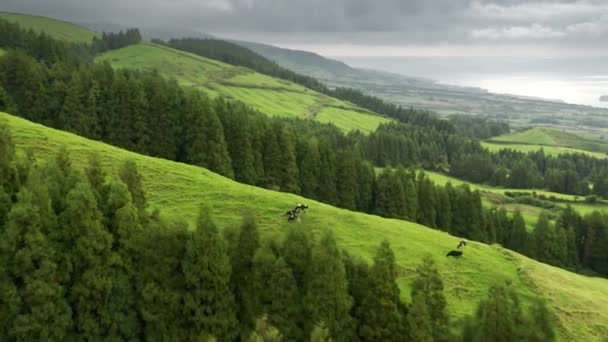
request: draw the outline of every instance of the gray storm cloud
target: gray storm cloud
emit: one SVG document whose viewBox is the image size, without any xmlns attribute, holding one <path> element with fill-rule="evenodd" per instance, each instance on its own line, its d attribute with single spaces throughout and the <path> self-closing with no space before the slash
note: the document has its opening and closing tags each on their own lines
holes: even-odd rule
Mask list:
<svg viewBox="0 0 608 342">
<path fill-rule="evenodd" d="M 0 10 L 47 15 L 82 23 L 109 23 L 148 27 L 175 27 L 226 36 L 267 41 L 288 41 L 292 44 L 317 42 L 325 44 L 340 43 L 369 45 L 454 44 L 493 44 L 506 42 L 528 44 L 597 45 L 608 38 L 608 1 L 599 0 L 410 0 L 158 0 L 1 0 Z"/>
</svg>

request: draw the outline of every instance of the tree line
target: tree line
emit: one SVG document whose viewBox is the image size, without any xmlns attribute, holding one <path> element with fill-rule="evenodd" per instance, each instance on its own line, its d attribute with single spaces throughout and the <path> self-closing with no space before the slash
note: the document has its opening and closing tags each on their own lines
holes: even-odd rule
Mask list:
<svg viewBox="0 0 608 342">
<path fill-rule="evenodd" d="M 211 99 L 198 92 L 181 88 L 175 81 L 167 80 L 153 72 L 114 71 L 109 65 L 83 63 L 76 65 L 58 62 L 48 66 L 19 51 L 9 51 L 0 60 L 0 110 L 16 113 L 27 119 L 141 153 L 201 166 L 241 182 L 298 194 L 348 209 L 405 219 L 484 242 L 497 242 L 520 251 L 525 249 L 509 244 L 504 236 L 511 235 L 512 222 L 489 227 L 488 210 L 482 208 L 480 195 L 466 188 L 436 187 L 425 177 L 403 170 L 376 175 L 374 166 L 401 165 L 431 169 L 447 169 L 466 179 L 458 170 L 462 170 L 469 175 L 483 173 L 485 169 L 473 159 L 466 162 L 466 156 L 479 155 L 497 159 L 497 165 L 516 164 L 507 179 L 530 179 L 528 163 L 537 163 L 551 169 L 564 169 L 560 165 L 576 165 L 585 172 L 596 170 L 607 162 L 580 155 L 548 157 L 541 153 L 525 154 L 506 151 L 491 155 L 474 140 L 422 125 L 395 123 L 381 125 L 377 131 L 367 136 L 357 132 L 345 134 L 332 126 L 309 121 L 269 118 L 242 104 L 221 99 Z M 608 188 L 597 180 L 594 191 Z M 589 263 L 567 265 L 598 268 Z M 531 250 L 526 255 L 536 256 Z"/>
<path fill-rule="evenodd" d="M 91 48 L 94 53 L 101 53 L 110 50 L 119 49 L 131 45 L 136 44 L 142 41 L 142 36 L 137 28 L 130 28 L 123 32 L 122 30 L 117 33 L 111 32 L 102 32 L 101 38 L 95 37 L 93 39 Z"/>
<path fill-rule="evenodd" d="M 455 128 L 447 121 L 439 118 L 430 112 L 411 108 L 407 109 L 385 101 L 375 96 L 367 94 L 357 89 L 341 87 L 332 89 L 313 77 L 299 74 L 283 67 L 261 55 L 247 48 L 231 42 L 215 39 L 182 38 L 180 39 L 172 39 L 165 43 L 161 40 L 154 40 L 154 42 L 168 46 L 175 49 L 193 53 L 197 55 L 222 61 L 229 64 L 246 67 L 263 74 L 287 80 L 332 97 L 351 102 L 359 106 L 388 117 L 393 118 L 401 122 L 427 126 L 454 134 Z"/>
<path fill-rule="evenodd" d="M 608 199 L 608 159 L 600 159 L 581 153 L 570 153 L 555 155 L 548 155 L 542 150 L 525 153 L 509 149 L 503 149 L 497 152 L 491 152 L 483 147 L 478 141 L 469 139 L 461 135 L 449 134 L 436 130 L 399 123 L 387 123 L 379 126 L 377 130 L 369 135 L 366 146 L 366 158 L 379 166 L 413 166 L 420 165 L 426 169 L 441 171 L 470 182 L 524 189 L 543 188 L 556 192 L 584 196 L 593 194 Z"/>
<path fill-rule="evenodd" d="M 403 302 L 397 282 L 396 259 L 387 241 L 381 242 L 371 265 L 340 250 L 331 232 L 326 230 L 317 241 L 305 225 L 292 225 L 281 239 L 263 240 L 252 216 L 245 216 L 240 227 L 218 229 L 208 212 L 202 208 L 193 231 L 183 222 L 165 222 L 158 211 L 149 212 L 139 172 L 135 163 L 128 161 L 121 166 L 117 176 L 107 174 L 96 155 L 92 155 L 83 171 L 74 168 L 65 149 L 45 162 L 36 160 L 36 155 L 17 157 L 8 129 L 0 126 L 0 171 L 0 290 L 0 338 L 7 341 L 56 340 L 83 339 L 87 340 L 212 341 L 282 341 L 459 341 L 461 332 L 468 340 L 481 341 L 492 340 L 549 341 L 555 338 L 550 316 L 544 302 L 534 301 L 531 310 L 523 310 L 515 293 L 507 284 L 497 284 L 480 303 L 475 317 L 467 319 L 466 329 L 451 329 L 442 279 L 431 257 L 426 257 L 414 272 L 410 303 Z M 496 303 L 507 309 L 508 314 L 498 314 Z"/>
</svg>

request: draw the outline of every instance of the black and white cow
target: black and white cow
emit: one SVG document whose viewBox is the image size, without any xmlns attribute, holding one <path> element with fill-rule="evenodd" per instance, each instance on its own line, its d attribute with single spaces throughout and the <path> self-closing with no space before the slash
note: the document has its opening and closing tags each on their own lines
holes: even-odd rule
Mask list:
<svg viewBox="0 0 608 342">
<path fill-rule="evenodd" d="M 451 256 L 455 258 L 459 258 L 462 257 L 463 253 L 463 251 L 453 250 L 449 252 L 448 253 L 446 256 L 447 257 Z"/>
</svg>

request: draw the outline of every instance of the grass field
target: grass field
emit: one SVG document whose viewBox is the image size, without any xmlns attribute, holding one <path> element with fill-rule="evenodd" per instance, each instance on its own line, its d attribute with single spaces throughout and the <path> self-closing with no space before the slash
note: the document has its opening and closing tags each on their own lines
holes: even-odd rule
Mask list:
<svg viewBox="0 0 608 342">
<path fill-rule="evenodd" d="M 26 29 L 32 29 L 39 32 L 43 31 L 54 38 L 72 42 L 85 43 L 89 43 L 94 37 L 99 36 L 99 34 L 77 25 L 59 20 L 38 16 L 14 13 L 0 12 L 0 18 L 12 22 L 16 22 Z"/>
<path fill-rule="evenodd" d="M 582 153 L 586 153 L 599 158 L 606 158 L 608 151 L 608 143 L 598 139 L 591 139 L 587 137 L 583 137 L 572 133 L 552 128 L 538 127 L 492 138 L 488 142 L 485 146 L 492 150 L 501 149 L 499 147 L 516 149 L 525 152 L 539 150 L 542 146 L 546 154 L 574 153 L 577 152 Z"/>
<path fill-rule="evenodd" d="M 456 245 L 459 239 L 442 232 L 408 222 L 348 211 L 292 195 L 240 184 L 201 168 L 136 154 L 98 142 L 85 139 L 72 134 L 55 130 L 6 114 L 0 114 L 0 123 L 10 128 L 20 153 L 27 149 L 33 150 L 39 158 L 49 158 L 63 146 L 68 147 L 76 167 L 82 167 L 90 153 L 97 153 L 110 174 L 115 174 L 123 160 L 132 159 L 137 163 L 142 174 L 150 206 L 160 208 L 165 218 L 184 220 L 192 224 L 201 203 L 210 208 L 219 226 L 224 227 L 239 225 L 241 211 L 251 211 L 254 215 L 264 236 L 279 236 L 289 225 L 281 214 L 297 202 L 310 204 L 310 210 L 301 224 L 318 234 L 324 227 L 333 230 L 340 245 L 350 253 L 371 260 L 377 246 L 384 239 L 389 239 L 398 263 L 398 281 L 404 298 L 409 301 L 409 287 L 414 269 L 424 254 L 434 255 L 445 284 L 450 314 L 457 318 L 453 323 L 455 329 L 461 329 L 458 319 L 472 313 L 491 285 L 504 279 L 510 279 L 526 303 L 535 293 L 546 297 L 556 315 L 563 340 L 599 341 L 608 327 L 608 280 L 590 278 L 554 268 L 504 250 L 498 246 L 491 246 L 479 243 L 471 243 L 464 258 L 460 260 L 447 259 L 444 253 Z"/>
<path fill-rule="evenodd" d="M 536 152 L 542 149 L 546 155 L 550 155 L 554 156 L 562 154 L 573 153 L 580 153 L 588 155 L 597 158 L 601 159 L 608 158 L 608 154 L 583 150 L 564 147 L 556 146 L 549 146 L 534 144 L 526 144 L 504 143 L 498 143 L 491 141 L 485 141 L 480 144 L 487 149 L 492 152 L 497 152 L 503 149 L 510 149 L 526 153 L 531 152 Z"/>
<path fill-rule="evenodd" d="M 563 207 L 570 205 L 581 214 L 585 215 L 595 211 L 603 211 L 608 212 L 608 204 L 602 202 L 593 204 L 585 202 L 584 198 L 572 195 L 557 193 L 544 190 L 534 189 L 520 189 L 497 187 L 473 183 L 462 180 L 439 173 L 429 171 L 425 171 L 426 175 L 437 184 L 443 185 L 450 181 L 452 185 L 457 186 L 463 184 L 468 184 L 471 189 L 480 191 L 485 199 L 488 206 L 494 206 L 503 207 L 510 212 L 521 211 L 528 226 L 531 227 L 536 223 L 538 215 L 543 211 L 540 208 L 523 204 L 502 204 L 495 200 L 497 195 L 503 198 L 505 191 L 520 192 L 535 192 L 543 195 L 547 197 L 554 196 L 555 198 L 568 202 L 556 202 L 556 206 Z"/>
<path fill-rule="evenodd" d="M 266 114 L 275 116 L 317 119 L 322 122 L 331 122 L 344 131 L 359 129 L 364 132 L 374 131 L 379 124 L 389 120 L 349 103 L 332 98 L 291 82 L 274 78 L 254 72 L 246 68 L 233 66 L 217 61 L 151 43 L 142 43 L 104 53 L 97 58 L 97 62 L 109 62 L 113 67 L 144 70 L 157 70 L 166 77 L 174 78 L 182 85 L 196 88 L 215 96 L 221 95 L 229 99 L 241 101 Z"/>
</svg>

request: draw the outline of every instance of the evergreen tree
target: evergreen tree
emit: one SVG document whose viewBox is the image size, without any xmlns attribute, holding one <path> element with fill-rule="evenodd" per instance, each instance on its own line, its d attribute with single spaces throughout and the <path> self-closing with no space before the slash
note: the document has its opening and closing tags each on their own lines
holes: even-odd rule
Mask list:
<svg viewBox="0 0 608 342">
<path fill-rule="evenodd" d="M 543 300 L 537 299 L 531 309 L 531 313 L 529 323 L 526 330 L 530 336 L 526 336 L 526 340 L 542 342 L 547 341 L 556 341 L 556 335 L 551 320 L 552 316 L 548 309 L 546 304 Z"/>
<path fill-rule="evenodd" d="M 12 99 L 2 86 L 0 86 L 0 111 L 9 113 L 13 113 L 16 110 L 15 105 Z"/>
<path fill-rule="evenodd" d="M 519 301 L 513 289 L 508 285 L 499 284 L 490 288 L 488 298 L 484 300 L 480 303 L 476 313 L 475 320 L 468 330 L 469 338 L 470 341 L 523 341 L 527 329 L 521 329 L 526 323 L 522 313 Z"/>
<path fill-rule="evenodd" d="M 433 340 L 442 340 L 446 338 L 448 333 L 448 317 L 446 309 L 447 303 L 443 293 L 443 282 L 433 260 L 430 256 L 425 256 L 421 264 L 416 269 L 416 277 L 412 286 L 412 296 L 414 303 L 414 309 L 418 304 L 419 308 L 415 310 L 423 310 L 417 313 L 421 315 L 426 312 L 429 317 L 429 322 L 432 332 Z M 420 306 L 424 305 L 416 302 L 421 300 L 427 308 L 424 311 Z"/>
<path fill-rule="evenodd" d="M 186 109 L 187 113 L 185 118 L 189 123 L 186 129 L 185 136 L 184 147 L 187 160 L 189 163 L 205 167 L 213 171 L 230 178 L 234 177 L 230 158 L 224 136 L 222 125 L 217 115 L 209 103 L 209 100 L 202 95 L 196 92 L 189 93 Z"/>
<path fill-rule="evenodd" d="M 224 133 L 234 172 L 235 178 L 238 182 L 255 185 L 259 176 L 256 171 L 255 166 L 255 156 L 252 141 L 252 134 L 251 130 L 256 128 L 249 126 L 252 124 L 248 118 L 249 114 L 242 105 L 238 105 L 230 107 L 228 103 L 222 99 L 216 100 L 216 110 L 224 128 Z"/>
<path fill-rule="evenodd" d="M 112 286 L 112 275 L 111 270 L 112 264 L 116 262 L 116 256 L 112 251 L 112 236 L 102 226 L 102 215 L 97 207 L 97 203 L 88 183 L 81 182 L 68 194 L 66 210 L 62 214 L 62 222 L 64 229 L 72 229 L 76 231 L 77 237 L 73 248 L 63 252 L 74 255 L 73 285 L 71 289 L 70 298 L 73 304 L 76 327 L 79 335 L 86 339 L 94 340 L 104 336 L 111 337 L 107 319 L 109 314 L 107 304 L 105 300 L 110 295 Z"/>
<path fill-rule="evenodd" d="M 282 335 L 278 329 L 272 325 L 266 317 L 263 317 L 256 320 L 255 325 L 255 329 L 247 340 L 249 342 L 278 342 L 283 341 Z"/>
<path fill-rule="evenodd" d="M 337 183 L 338 205 L 343 208 L 353 210 L 356 208 L 357 186 L 357 180 L 355 166 L 354 156 L 352 151 L 343 151 L 337 155 Z"/>
<path fill-rule="evenodd" d="M 434 341 L 433 337 L 434 335 L 431 322 L 432 320 L 429 311 L 429 307 L 425 300 L 425 296 L 421 295 L 413 298 L 413 304 L 411 309 L 408 314 L 407 318 L 409 327 L 409 335 L 412 342 L 430 342 Z"/>
<path fill-rule="evenodd" d="M 234 297 L 230 289 L 230 265 L 224 244 L 215 225 L 206 210 L 201 210 L 196 230 L 187 236 L 185 255 L 182 264 L 182 271 L 185 277 L 186 291 L 184 298 L 184 314 L 191 325 L 188 334 L 188 339 L 198 340 L 206 334 L 212 335 L 223 341 L 234 341 L 238 334 L 238 322 L 236 318 Z"/>
<path fill-rule="evenodd" d="M 143 211 L 147 206 L 145 194 L 143 187 L 142 178 L 138 170 L 136 163 L 132 160 L 127 160 L 122 165 L 119 172 L 120 178 L 124 183 L 127 187 L 131 195 L 132 203 L 138 210 Z"/>
<path fill-rule="evenodd" d="M 57 253 L 44 233 L 45 229 L 42 209 L 39 203 L 44 202 L 45 198 L 37 198 L 37 193 L 32 189 L 42 189 L 46 186 L 38 180 L 32 179 L 26 187 L 21 190 L 17 203 L 12 208 L 7 226 L 0 240 L 0 260 L 2 275 L 0 282 L 3 290 L 0 294 L 0 315 L 3 319 L 0 330 L 3 335 L 18 341 L 49 340 L 65 340 L 72 325 L 71 310 L 64 297 L 66 290 L 59 281 L 57 275 Z M 50 203 L 45 204 L 50 208 Z"/>
<path fill-rule="evenodd" d="M 419 203 L 418 211 L 417 222 L 430 227 L 436 227 L 436 200 L 435 189 L 433 184 L 430 180 L 426 178 L 424 172 L 420 172 L 418 176 L 418 182 L 417 180 L 418 190 L 418 205 Z"/>
<path fill-rule="evenodd" d="M 253 216 L 249 215 L 244 217 L 232 262 L 232 269 L 231 280 L 237 306 L 237 317 L 243 332 L 246 335 L 253 327 L 256 315 L 258 311 L 255 304 L 254 274 L 253 263 L 253 259 L 259 247 L 259 234 Z"/>
<path fill-rule="evenodd" d="M 305 298 L 306 306 L 310 318 L 315 322 L 324 322 L 329 330 L 331 336 L 334 341 L 351 341 L 353 334 L 353 321 L 349 313 L 352 303 L 352 299 L 348 294 L 345 270 L 338 248 L 331 232 L 326 231 L 318 245 L 314 247 L 307 285 L 307 293 Z"/>
<path fill-rule="evenodd" d="M 270 279 L 270 287 L 269 292 L 273 294 L 270 305 L 268 309 L 268 320 L 272 325 L 276 327 L 285 340 L 302 340 L 303 335 L 302 328 L 303 322 L 301 301 L 299 297 L 299 291 L 291 270 L 283 258 L 279 258 L 274 265 Z"/>
<path fill-rule="evenodd" d="M 320 168 L 320 157 L 318 143 L 317 139 L 306 139 L 299 144 L 301 150 L 298 164 L 299 172 L 299 180 L 302 196 L 309 198 L 317 198 L 318 193 Z"/>
<path fill-rule="evenodd" d="M 287 232 L 282 247 L 281 254 L 289 266 L 292 271 L 297 284 L 301 292 L 305 291 L 306 278 L 309 272 L 309 268 L 311 264 L 312 256 L 312 247 L 313 243 L 311 234 L 307 228 L 300 225 L 292 225 Z"/>
<path fill-rule="evenodd" d="M 279 165 L 279 182 L 281 190 L 286 192 L 297 193 L 301 192 L 298 183 L 298 170 L 296 162 L 296 156 L 294 142 L 294 134 L 290 128 L 277 125 L 275 129 L 280 129 L 277 133 L 277 142 L 281 149 Z"/>
<path fill-rule="evenodd" d="M 371 163 L 359 161 L 357 164 L 357 187 L 358 191 L 356 199 L 356 204 L 357 210 L 368 213 L 372 212 L 373 202 L 373 192 L 375 181 L 375 171 Z"/>
<path fill-rule="evenodd" d="M 523 253 L 530 253 L 526 250 L 528 234 L 526 230 L 526 227 L 524 219 L 520 211 L 516 211 L 513 218 L 512 228 L 508 238 L 506 246 L 511 249 L 518 252 Z"/>
<path fill-rule="evenodd" d="M 374 259 L 374 264 L 370 270 L 369 277 L 367 283 L 367 290 L 360 308 L 361 325 L 359 327 L 359 334 L 363 341 L 400 341 L 404 339 L 400 334 L 401 318 L 398 307 L 399 301 L 399 289 L 396 283 L 396 268 L 394 255 L 386 239 L 381 244 Z"/>
<path fill-rule="evenodd" d="M 329 143 L 325 141 L 321 141 L 319 145 L 320 161 L 319 188 L 318 186 L 319 191 L 318 198 L 323 202 L 335 205 L 338 201 L 336 183 L 336 168 L 335 155 Z"/>
</svg>

